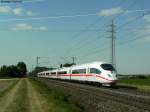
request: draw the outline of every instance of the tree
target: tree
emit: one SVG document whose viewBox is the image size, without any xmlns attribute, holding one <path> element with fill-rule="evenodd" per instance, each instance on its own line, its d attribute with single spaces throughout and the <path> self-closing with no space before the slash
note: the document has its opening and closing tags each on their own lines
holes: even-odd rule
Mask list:
<svg viewBox="0 0 150 112">
<path fill-rule="evenodd" d="M 4 65 L 0 68 L 0 76 L 3 77 L 24 77 L 25 76 L 27 71 L 26 64 L 24 62 L 20 62 L 16 65 L 12 65 L 8 66 Z"/>
<path fill-rule="evenodd" d="M 43 71 L 52 70 L 56 69 L 57 68 L 53 68 L 41 67 L 37 67 L 29 74 L 33 76 L 34 76 L 38 75 L 36 74 Z"/>
<path fill-rule="evenodd" d="M 19 71 L 21 76 L 25 76 L 27 71 L 26 64 L 23 62 L 18 62 L 17 67 L 17 68 Z"/>
<path fill-rule="evenodd" d="M 8 76 L 15 77 L 22 77 L 20 76 L 20 72 L 17 67 L 18 66 L 12 65 L 7 68 L 8 74 Z"/>
<path fill-rule="evenodd" d="M 8 73 L 7 68 L 6 64 L 5 66 L 4 64 L 0 69 L 0 75 L 5 77 Z"/>
</svg>

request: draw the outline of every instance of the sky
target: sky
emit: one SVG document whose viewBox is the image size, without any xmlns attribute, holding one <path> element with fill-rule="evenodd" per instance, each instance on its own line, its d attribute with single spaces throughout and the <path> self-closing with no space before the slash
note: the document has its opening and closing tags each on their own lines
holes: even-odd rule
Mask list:
<svg viewBox="0 0 150 112">
<path fill-rule="evenodd" d="M 0 66 L 5 65 L 9 65 L 16 64 L 20 61 L 24 61 L 27 65 L 29 71 L 33 69 L 36 65 L 36 56 L 42 57 L 39 60 L 39 65 L 49 67 L 59 67 L 60 63 L 72 62 L 72 57 L 75 57 L 75 62 L 78 64 L 87 63 L 95 61 L 102 61 L 110 63 L 111 61 L 111 39 L 110 41 L 111 34 L 110 32 L 111 28 L 112 20 L 114 20 L 115 27 L 116 57 L 116 64 L 118 73 L 127 74 L 150 74 L 150 50 L 150 6 L 149 8 L 150 0 L 20 0 L 20 2 L 12 2 L 13 0 L 0 0 L 0 49 L 1 53 L 0 58 Z"/>
</svg>

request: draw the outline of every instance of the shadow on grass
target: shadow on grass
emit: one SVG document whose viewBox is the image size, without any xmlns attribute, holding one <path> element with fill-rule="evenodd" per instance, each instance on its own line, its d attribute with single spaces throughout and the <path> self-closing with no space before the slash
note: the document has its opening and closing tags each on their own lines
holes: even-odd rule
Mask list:
<svg viewBox="0 0 150 112">
<path fill-rule="evenodd" d="M 110 88 L 118 89 L 123 88 L 121 89 L 126 89 L 137 90 L 138 88 L 133 86 L 123 85 L 118 85 Z"/>
</svg>

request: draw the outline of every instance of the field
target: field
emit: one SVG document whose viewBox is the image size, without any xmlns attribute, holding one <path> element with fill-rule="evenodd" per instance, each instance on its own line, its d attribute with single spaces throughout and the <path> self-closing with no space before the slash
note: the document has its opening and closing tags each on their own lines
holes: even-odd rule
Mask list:
<svg viewBox="0 0 150 112">
<path fill-rule="evenodd" d="M 150 91 L 150 78 L 144 78 L 146 79 L 138 78 L 121 78 L 123 79 L 119 79 L 118 85 L 123 85 L 135 87 L 140 90 L 149 91 Z"/>
<path fill-rule="evenodd" d="M 0 80 L 0 90 L 0 112 L 79 112 L 83 111 L 78 106 L 71 103 L 70 103 L 64 95 L 63 93 L 59 92 L 59 90 L 52 90 L 48 89 L 48 87 L 41 83 L 32 79 L 26 78 L 21 78 L 23 79 L 13 80 Z"/>
<path fill-rule="evenodd" d="M 124 78 L 120 79 L 118 84 L 121 85 L 129 87 L 135 87 L 142 91 L 138 91 L 133 89 L 132 90 L 124 88 L 113 89 L 111 88 L 99 88 L 92 86 L 81 84 L 65 82 L 41 78 L 23 78 L 19 79 L 0 79 L 0 112 L 84 112 L 82 111 L 91 112 L 114 112 L 119 111 L 126 112 L 126 111 L 130 112 L 134 110 L 137 112 L 148 112 L 142 110 L 150 110 L 149 106 L 150 102 L 149 97 L 150 99 L 148 92 L 143 93 L 143 90 L 146 91 L 150 90 L 150 78 L 141 79 L 139 78 Z M 131 102 L 127 99 L 132 99 L 132 102 Z M 141 98 L 136 98 L 139 97 Z"/>
</svg>

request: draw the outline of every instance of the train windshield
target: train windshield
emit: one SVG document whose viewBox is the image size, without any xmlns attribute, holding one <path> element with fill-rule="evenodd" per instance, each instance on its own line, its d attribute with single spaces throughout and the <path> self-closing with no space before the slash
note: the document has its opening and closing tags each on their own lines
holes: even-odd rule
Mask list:
<svg viewBox="0 0 150 112">
<path fill-rule="evenodd" d="M 115 71 L 114 67 L 110 64 L 101 64 L 101 66 L 104 70 Z"/>
</svg>

